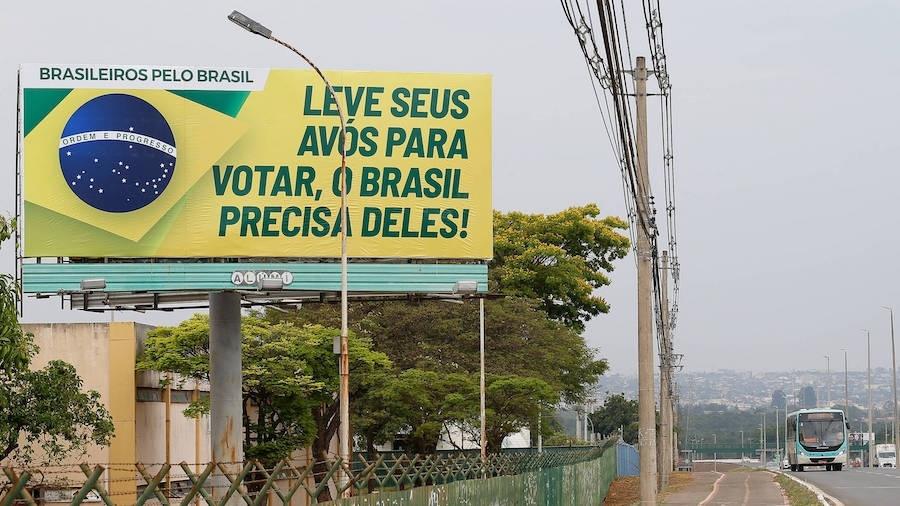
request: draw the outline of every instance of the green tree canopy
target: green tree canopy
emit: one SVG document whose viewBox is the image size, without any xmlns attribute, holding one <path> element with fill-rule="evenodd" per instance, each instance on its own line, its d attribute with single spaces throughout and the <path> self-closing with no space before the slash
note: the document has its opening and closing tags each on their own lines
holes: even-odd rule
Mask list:
<svg viewBox="0 0 900 506">
<path fill-rule="evenodd" d="M 434 452 L 441 435 L 445 434 L 451 424 L 459 426 L 469 423 L 478 412 L 479 398 L 477 379 L 470 375 L 462 373 L 441 373 L 416 369 L 403 370 L 387 387 L 382 393 L 382 398 L 392 415 L 402 423 L 402 427 L 406 432 L 406 448 L 409 452 L 426 454 Z"/>
<path fill-rule="evenodd" d="M 332 346 L 337 330 L 319 325 L 295 325 L 289 322 L 272 323 L 256 314 L 242 317 L 242 361 L 245 437 L 245 450 L 248 456 L 271 460 L 285 457 L 292 451 L 310 443 L 320 452 L 324 452 L 337 429 L 335 395 L 338 389 L 339 378 Z M 209 316 L 198 314 L 174 327 L 161 327 L 151 332 L 145 343 L 145 349 L 138 362 L 138 369 L 173 372 L 188 377 L 209 379 Z M 372 351 L 370 340 L 353 335 L 349 341 L 351 362 L 351 408 L 358 410 L 365 406 L 368 392 L 379 375 L 390 368 L 390 362 L 384 354 Z"/>
<path fill-rule="evenodd" d="M 486 401 L 488 432 L 492 447 L 498 448 L 504 436 L 536 423 L 538 404 L 552 405 L 560 401 L 577 402 L 584 398 L 586 388 L 595 382 L 607 367 L 606 361 L 597 358 L 581 336 L 571 329 L 548 318 L 536 301 L 510 297 L 486 302 L 486 371 L 489 391 L 497 394 L 489 394 Z M 399 302 L 353 304 L 350 321 L 354 331 L 371 339 L 376 349 L 386 354 L 399 371 L 414 371 L 406 379 L 419 379 L 425 372 L 466 375 L 476 387 L 474 396 L 466 396 L 470 413 L 478 414 L 477 384 L 480 368 L 479 351 L 478 309 L 476 303 L 454 304 L 428 301 L 419 303 Z M 268 311 L 267 318 L 274 322 L 291 322 L 300 326 L 320 322 L 331 325 L 339 323 L 338 307 L 331 305 L 305 305 L 301 311 Z M 441 420 L 448 424 L 460 421 L 444 417 L 437 401 L 424 404 L 436 412 L 418 419 L 409 416 L 411 407 L 395 406 L 386 402 L 377 402 L 387 416 L 398 416 L 404 426 L 416 433 L 419 424 L 427 420 Z M 431 424 L 431 430 L 420 430 L 421 440 L 411 444 L 418 449 L 430 448 L 437 444 L 441 429 Z M 478 429 L 479 423 L 471 419 L 463 428 Z M 509 395 L 517 395 L 518 403 L 506 402 Z M 379 438 L 388 439 L 388 432 L 382 432 Z"/>
<path fill-rule="evenodd" d="M 619 231 L 627 229 L 627 222 L 617 217 L 600 217 L 599 207 L 594 204 L 570 208 L 555 214 L 529 214 L 518 212 L 503 213 L 494 211 L 494 257 L 490 265 L 491 289 L 504 294 L 537 299 L 549 317 L 581 332 L 586 321 L 610 309 L 609 304 L 594 291 L 611 283 L 606 274 L 614 270 L 614 261 L 627 255 L 631 241 Z"/>
<path fill-rule="evenodd" d="M 47 463 L 57 462 L 71 455 L 83 454 L 91 444 L 107 446 L 114 430 L 111 418 L 96 391 L 82 392 L 83 382 L 71 365 L 56 359 L 40 370 L 30 370 L 31 361 L 38 351 L 31 335 L 24 332 L 18 322 L 17 306 L 18 298 L 15 281 L 9 274 L 1 274 L 0 279 L 0 461 L 10 457 L 26 463 L 31 461 L 37 448 L 42 449 Z M 8 240 L 15 225 L 0 216 L 0 243 Z"/>
<path fill-rule="evenodd" d="M 636 444 L 638 436 L 638 402 L 634 400 L 627 400 L 623 393 L 608 396 L 601 407 L 589 416 L 595 432 L 602 435 L 608 435 L 623 429 L 623 439 L 630 444 Z"/>
</svg>

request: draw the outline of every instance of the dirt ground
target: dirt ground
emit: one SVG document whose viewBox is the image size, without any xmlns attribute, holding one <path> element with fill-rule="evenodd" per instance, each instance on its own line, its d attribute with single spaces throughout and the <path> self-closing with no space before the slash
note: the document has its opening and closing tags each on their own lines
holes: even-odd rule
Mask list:
<svg viewBox="0 0 900 506">
<path fill-rule="evenodd" d="M 603 504 L 606 506 L 630 506 L 638 502 L 640 497 L 639 490 L 639 478 L 635 476 L 633 477 L 625 477 L 614 480 Z M 671 493 L 677 491 L 691 483 L 693 479 L 692 473 L 686 472 L 676 472 L 671 474 L 669 485 L 663 493 Z"/>
</svg>

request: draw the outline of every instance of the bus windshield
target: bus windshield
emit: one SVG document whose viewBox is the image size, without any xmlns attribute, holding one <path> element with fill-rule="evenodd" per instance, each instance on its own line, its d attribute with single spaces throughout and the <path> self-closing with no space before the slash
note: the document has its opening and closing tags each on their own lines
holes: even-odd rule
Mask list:
<svg viewBox="0 0 900 506">
<path fill-rule="evenodd" d="M 840 446 L 844 441 L 844 421 L 841 413 L 800 413 L 799 418 L 799 442 L 809 450 L 830 451 Z"/>
<path fill-rule="evenodd" d="M 877 454 L 878 458 L 883 458 L 887 459 L 888 458 L 895 458 L 895 452 L 883 452 Z"/>
</svg>

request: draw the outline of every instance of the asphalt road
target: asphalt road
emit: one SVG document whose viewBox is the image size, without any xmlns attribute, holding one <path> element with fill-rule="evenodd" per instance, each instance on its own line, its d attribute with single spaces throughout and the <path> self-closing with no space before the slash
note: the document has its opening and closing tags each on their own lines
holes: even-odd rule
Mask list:
<svg viewBox="0 0 900 506">
<path fill-rule="evenodd" d="M 840 472 L 829 472 L 815 468 L 802 472 L 789 473 L 802 480 L 810 483 L 843 502 L 845 506 L 894 505 L 900 504 L 900 470 L 889 468 L 846 468 Z"/>
</svg>

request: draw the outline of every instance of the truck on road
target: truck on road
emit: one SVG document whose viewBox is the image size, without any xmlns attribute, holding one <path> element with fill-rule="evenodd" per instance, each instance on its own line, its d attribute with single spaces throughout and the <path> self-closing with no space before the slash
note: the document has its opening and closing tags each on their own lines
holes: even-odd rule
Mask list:
<svg viewBox="0 0 900 506">
<path fill-rule="evenodd" d="M 895 444 L 877 444 L 875 449 L 876 457 L 875 461 L 877 467 L 886 467 L 897 468 Z"/>
</svg>

